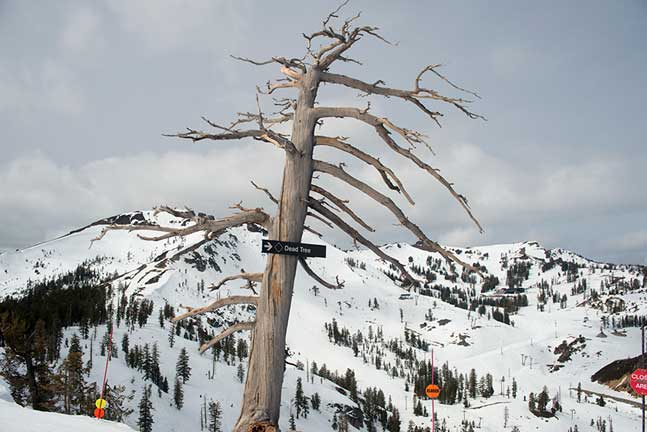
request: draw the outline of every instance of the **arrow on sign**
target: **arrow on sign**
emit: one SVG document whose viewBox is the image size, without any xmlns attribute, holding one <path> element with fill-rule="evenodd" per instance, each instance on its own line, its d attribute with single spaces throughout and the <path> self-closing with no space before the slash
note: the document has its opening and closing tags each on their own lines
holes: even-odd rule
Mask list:
<svg viewBox="0 0 647 432">
<path fill-rule="evenodd" d="M 262 248 L 264 252 L 267 252 L 271 250 L 273 246 L 272 245 L 270 242 L 266 242 L 264 239 L 263 242 Z"/>
</svg>

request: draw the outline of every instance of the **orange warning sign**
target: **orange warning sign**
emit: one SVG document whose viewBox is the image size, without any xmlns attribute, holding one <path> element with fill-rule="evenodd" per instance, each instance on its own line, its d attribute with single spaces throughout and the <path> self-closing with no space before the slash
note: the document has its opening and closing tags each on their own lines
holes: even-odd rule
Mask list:
<svg viewBox="0 0 647 432">
<path fill-rule="evenodd" d="M 438 398 L 438 397 L 440 393 L 440 389 L 437 385 L 433 384 L 430 384 L 426 387 L 425 392 L 428 398 L 434 399 Z"/>
</svg>

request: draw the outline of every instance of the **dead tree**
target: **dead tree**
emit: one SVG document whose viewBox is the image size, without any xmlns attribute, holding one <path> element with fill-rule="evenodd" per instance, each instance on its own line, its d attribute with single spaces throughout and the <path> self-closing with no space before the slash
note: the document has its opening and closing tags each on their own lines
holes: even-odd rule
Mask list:
<svg viewBox="0 0 647 432">
<path fill-rule="evenodd" d="M 392 257 L 343 219 L 347 216 L 369 233 L 375 230 L 350 208 L 348 201 L 313 183 L 313 173 L 330 176 L 348 185 L 351 190 L 365 194 L 392 213 L 400 225 L 412 234 L 418 247 L 437 253 L 471 271 L 478 271 L 432 240 L 385 194 L 350 174 L 341 166 L 313 158 L 317 146 L 331 147 L 356 158 L 376 169 L 388 190 L 401 194 L 413 205 L 413 199 L 396 173 L 368 152 L 348 143 L 348 138 L 316 135 L 316 126 L 338 118 L 353 119 L 373 127 L 378 137 L 386 147 L 405 158 L 441 183 L 481 230 L 481 226 L 472 213 L 465 197 L 454 190 L 452 184 L 414 152 L 417 145 L 428 145 L 422 133 L 400 126 L 387 118 L 372 113 L 369 108 L 319 106 L 316 102 L 318 90 L 322 84 L 343 86 L 366 95 L 376 95 L 411 103 L 438 125 L 443 114 L 430 104 L 448 104 L 472 119 L 483 118 L 468 109 L 470 101 L 461 97 L 450 97 L 423 85 L 423 77 L 432 76 L 460 93 L 478 96 L 455 85 L 439 72 L 440 65 L 427 65 L 414 77 L 412 89 L 389 88 L 382 80 L 367 82 L 330 71 L 339 62 L 360 63 L 348 55 L 351 48 L 366 36 L 388 43 L 375 26 L 356 26 L 359 14 L 342 22 L 337 15 L 345 3 L 326 17 L 320 30 L 303 35 L 306 41 L 306 55 L 301 58 L 273 57 L 263 62 L 239 57 L 234 58 L 259 66 L 276 65 L 283 77 L 258 89 L 255 112 L 238 113 L 238 119 L 226 127 L 202 118 L 213 131 L 190 129 L 172 136 L 194 141 L 223 141 L 249 138 L 274 145 L 286 153 L 281 190 L 277 198 L 266 189 L 253 183 L 254 187 L 264 192 L 278 207 L 272 216 L 260 208 L 246 208 L 237 203 L 237 213 L 223 219 L 215 219 L 165 207 L 160 209 L 186 220 L 179 229 L 147 225 L 119 225 L 106 227 L 100 237 L 113 228 L 161 232 L 156 236 L 139 236 L 147 240 L 155 241 L 201 232 L 205 243 L 231 227 L 249 225 L 264 227 L 269 239 L 294 242 L 300 242 L 305 229 L 317 232 L 305 224 L 307 218 L 315 218 L 341 230 L 355 242 L 363 245 L 399 271 L 399 281 L 404 287 L 416 282 L 404 264 Z M 250 283 L 261 282 L 258 296 L 238 296 L 222 299 L 204 307 L 192 309 L 176 318 L 181 319 L 234 304 L 256 305 L 256 321 L 235 324 L 201 347 L 201 352 L 234 331 L 251 330 L 252 340 L 248 370 L 240 415 L 234 432 L 278 430 L 278 425 L 285 358 L 285 342 L 297 264 L 301 264 L 307 273 L 324 286 L 335 289 L 344 286 L 341 280 L 326 282 L 310 268 L 305 260 L 292 256 L 270 254 L 263 271 L 229 276 L 213 287 L 217 288 L 230 280 L 243 279 Z M 267 116 L 260 108 L 259 95 L 272 95 L 279 90 L 294 90 L 297 99 L 274 99 L 278 111 Z M 291 126 L 291 134 L 277 132 L 277 126 Z"/>
</svg>

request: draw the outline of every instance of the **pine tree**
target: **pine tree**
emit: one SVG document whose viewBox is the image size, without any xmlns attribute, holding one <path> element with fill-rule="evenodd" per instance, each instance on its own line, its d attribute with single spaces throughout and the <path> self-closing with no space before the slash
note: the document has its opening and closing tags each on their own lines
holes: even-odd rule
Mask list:
<svg viewBox="0 0 647 432">
<path fill-rule="evenodd" d="M 21 406 L 26 406 L 29 397 L 28 390 L 28 381 L 26 376 L 21 373 L 22 363 L 14 351 L 7 346 L 3 356 L 0 356 L 0 373 L 10 386 L 10 393 L 14 401 Z"/>
<path fill-rule="evenodd" d="M 414 404 L 414 408 L 413 412 L 415 416 L 419 416 L 423 415 L 423 409 L 420 400 L 418 400 L 417 404 Z"/>
<path fill-rule="evenodd" d="M 517 388 L 517 383 L 514 377 L 513 376 L 512 387 L 512 397 L 515 398 L 516 398 L 517 394 L 518 386 Z"/>
<path fill-rule="evenodd" d="M 536 402 L 534 393 L 531 392 L 528 399 L 528 406 L 530 411 L 534 413 L 536 410 Z"/>
<path fill-rule="evenodd" d="M 356 402 L 358 400 L 357 389 L 357 382 L 355 376 L 355 372 L 351 369 L 347 369 L 344 378 L 344 384 L 345 388 L 349 390 L 351 399 Z"/>
<path fill-rule="evenodd" d="M 493 377 L 491 374 L 487 373 L 486 376 L 486 388 L 488 396 L 486 397 L 491 397 L 494 393 L 493 381 Z"/>
<path fill-rule="evenodd" d="M 151 398 L 151 386 L 149 385 L 144 387 L 143 394 L 139 404 L 139 417 L 137 423 L 140 429 L 140 432 L 152 432 L 152 426 L 154 422 L 152 415 L 153 408 Z"/>
<path fill-rule="evenodd" d="M 70 348 L 67 356 L 59 368 L 55 383 L 55 388 L 57 392 L 63 396 L 63 409 L 66 414 L 82 414 L 85 410 L 85 405 L 87 386 L 85 380 L 85 376 L 89 371 L 83 366 L 83 355 L 79 338 L 75 333 L 71 339 Z"/>
<path fill-rule="evenodd" d="M 315 392 L 310 398 L 311 403 L 312 407 L 314 410 L 319 411 L 321 402 L 321 399 L 318 393 Z"/>
<path fill-rule="evenodd" d="M 168 338 L 170 348 L 173 348 L 174 344 L 176 327 L 176 324 L 175 323 L 170 326 Z"/>
<path fill-rule="evenodd" d="M 161 376 L 159 360 L 159 351 L 157 343 L 158 342 L 154 342 L 151 355 L 151 377 L 153 382 L 160 388 L 161 380 Z"/>
<path fill-rule="evenodd" d="M 238 364 L 237 373 L 237 377 L 240 383 L 243 383 L 245 375 L 244 369 L 242 363 L 240 363 Z"/>
<path fill-rule="evenodd" d="M 537 400 L 537 407 L 540 413 L 541 412 L 545 412 L 548 403 L 550 398 L 549 397 L 548 391 L 546 387 L 544 387 L 541 393 L 538 395 Z"/>
<path fill-rule="evenodd" d="M 36 323 L 32 338 L 32 351 L 24 357 L 27 374 L 31 382 L 30 386 L 31 402 L 34 409 L 45 411 L 53 411 L 55 407 L 55 375 L 50 366 L 47 360 L 47 333 L 44 321 L 39 319 Z"/>
<path fill-rule="evenodd" d="M 476 398 L 477 388 L 477 377 L 475 369 L 472 368 L 470 371 L 468 383 L 468 391 L 470 398 L 474 399 Z"/>
<path fill-rule="evenodd" d="M 150 380 L 152 376 L 152 358 L 150 350 L 150 346 L 147 342 L 144 346 L 143 355 L 143 366 L 142 364 L 144 375 L 144 380 Z"/>
<path fill-rule="evenodd" d="M 392 413 L 389 417 L 386 423 L 386 429 L 390 432 L 400 432 L 401 422 L 399 414 L 399 411 L 395 408 L 393 408 L 393 412 Z"/>
<path fill-rule="evenodd" d="M 85 341 L 86 340 L 87 340 L 89 336 L 89 328 L 88 323 L 86 319 L 83 319 L 81 322 L 79 330 L 81 335 Z"/>
<path fill-rule="evenodd" d="M 222 412 L 219 401 L 211 401 L 209 404 L 209 417 L 208 432 L 222 432 Z"/>
<path fill-rule="evenodd" d="M 110 350 L 110 357 L 117 357 L 118 350 L 112 342 L 111 339 L 111 335 L 113 323 L 111 321 L 106 324 L 106 331 L 103 336 L 101 341 L 100 350 L 101 356 L 104 356 L 108 355 L 108 350 Z"/>
<path fill-rule="evenodd" d="M 244 338 L 239 338 L 237 341 L 236 349 L 237 355 L 240 361 L 242 362 L 243 358 L 246 358 L 248 354 L 248 347 L 247 342 Z"/>
<path fill-rule="evenodd" d="M 290 414 L 289 422 L 289 426 L 291 431 L 296 431 L 296 424 L 294 414 Z M 333 423 L 333 428 L 333 429 L 337 429 L 334 426 L 337 423 Z"/>
<path fill-rule="evenodd" d="M 182 383 L 178 377 L 177 376 L 175 380 L 174 391 L 174 401 L 177 408 L 179 410 L 183 407 L 183 403 L 184 393 L 182 386 Z"/>
<path fill-rule="evenodd" d="M 176 372 L 177 376 L 181 378 L 183 383 L 185 383 L 189 380 L 191 373 L 191 368 L 189 364 L 189 357 L 186 348 L 182 348 L 182 349 L 179 355 L 178 360 L 176 364 Z"/>
<path fill-rule="evenodd" d="M 169 387 L 168 381 L 166 377 L 164 377 L 162 383 L 162 390 L 163 392 L 168 393 Z"/>
<path fill-rule="evenodd" d="M 164 319 L 163 308 L 160 308 L 158 317 L 159 323 L 161 328 L 164 328 Z"/>
<path fill-rule="evenodd" d="M 308 399 L 305 395 L 303 389 L 301 377 L 297 378 L 297 383 L 294 401 L 295 406 L 296 410 L 296 417 L 298 418 L 302 413 L 304 418 L 307 418 L 309 411 Z"/>
<path fill-rule="evenodd" d="M 105 412 L 105 419 L 113 421 L 122 422 L 124 421 L 126 417 L 133 413 L 133 409 L 128 406 L 130 406 L 129 402 L 133 399 L 135 393 L 128 395 L 126 393 L 126 388 L 124 385 L 110 386 L 107 382 L 106 385 L 104 395 L 105 400 L 109 401 L 109 408 Z"/>
<path fill-rule="evenodd" d="M 127 332 L 125 332 L 122 338 L 121 345 L 122 349 L 126 356 L 128 355 L 129 351 L 129 337 Z"/>
</svg>

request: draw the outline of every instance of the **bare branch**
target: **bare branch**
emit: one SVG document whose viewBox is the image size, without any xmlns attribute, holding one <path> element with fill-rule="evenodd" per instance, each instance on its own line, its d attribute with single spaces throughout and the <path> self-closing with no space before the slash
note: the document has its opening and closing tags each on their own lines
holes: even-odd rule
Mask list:
<svg viewBox="0 0 647 432">
<path fill-rule="evenodd" d="M 349 28 L 351 22 L 359 16 L 357 16 L 347 21 L 342 28 L 341 34 L 343 38 L 336 41 L 320 50 L 316 57 L 319 61 L 318 64 L 321 70 L 324 71 L 329 68 L 332 63 L 337 60 L 350 48 L 365 35 L 370 35 L 390 45 L 392 43 L 376 32 L 380 29 L 369 26 L 356 27 L 351 30 Z M 345 57 L 346 62 L 349 59 Z"/>
<path fill-rule="evenodd" d="M 338 29 L 334 29 L 330 22 L 334 18 L 338 18 L 338 12 L 346 5 L 346 1 L 334 11 L 329 14 L 322 24 L 322 29 L 310 34 L 302 34 L 307 41 L 306 48 L 308 53 L 314 60 L 316 65 L 322 71 L 327 69 L 335 60 L 359 63 L 355 60 L 343 55 L 344 53 L 365 35 L 372 36 L 390 45 L 390 42 L 383 37 L 377 32 L 378 28 L 369 26 L 352 27 L 352 24 L 359 18 L 361 13 L 359 13 L 343 22 Z M 321 45 L 314 51 L 312 47 L 314 41 L 319 38 L 331 40 L 331 42 L 326 44 Z"/>
<path fill-rule="evenodd" d="M 465 197 L 461 194 L 455 191 L 452 184 L 441 175 L 438 170 L 425 163 L 410 150 L 399 146 L 391 136 L 387 128 L 394 128 L 393 123 L 384 118 L 377 117 L 357 108 L 321 108 L 315 108 L 318 118 L 329 117 L 343 117 L 354 118 L 374 127 L 377 133 L 384 142 L 394 151 L 415 163 L 418 167 L 426 171 L 442 184 L 461 205 L 471 219 L 479 229 L 482 234 L 483 228 L 472 212 Z M 395 128 L 396 132 L 402 134 L 400 131 L 407 129 Z"/>
<path fill-rule="evenodd" d="M 258 125 L 261 130 L 266 130 L 265 125 L 264 127 L 263 120 L 264 118 L 260 104 L 259 95 L 259 93 L 256 94 L 256 98 L 257 112 L 258 112 L 257 117 L 257 121 Z"/>
<path fill-rule="evenodd" d="M 420 88 L 419 84 L 424 73 L 430 71 L 452 87 L 458 90 L 472 95 L 481 100 L 481 98 L 478 94 L 470 90 L 465 89 L 456 85 L 444 76 L 435 70 L 443 65 L 438 64 L 436 65 L 429 65 L 424 68 L 418 75 L 416 79 L 416 88 L 420 90 L 425 90 Z"/>
<path fill-rule="evenodd" d="M 210 286 L 208 288 L 213 291 L 218 289 L 225 284 L 230 281 L 243 279 L 249 282 L 261 282 L 263 277 L 263 272 L 254 273 L 250 273 L 242 272 L 242 273 L 234 275 L 227 276 L 217 283 Z"/>
<path fill-rule="evenodd" d="M 321 187 L 313 184 L 311 187 L 311 191 L 319 194 L 331 201 L 340 209 L 346 213 L 356 222 L 362 226 L 362 227 L 371 232 L 375 232 L 375 229 L 370 226 L 366 223 L 351 209 L 345 204 L 349 201 L 342 200 L 334 195 L 332 193 Z M 326 204 L 325 200 L 322 204 Z"/>
<path fill-rule="evenodd" d="M 257 87 L 258 92 L 262 94 L 270 95 L 275 91 L 279 89 L 292 88 L 298 87 L 298 82 L 296 81 L 278 82 L 272 83 L 268 81 L 266 84 L 266 88 L 264 91 Z"/>
<path fill-rule="evenodd" d="M 149 231 L 168 232 L 166 233 L 178 231 L 176 228 L 168 227 L 162 227 L 158 225 L 147 224 L 133 225 L 122 225 L 112 224 L 104 227 L 99 234 L 95 238 L 90 241 L 90 248 L 94 243 L 94 242 L 102 240 L 105 235 L 110 231 L 117 230 L 124 230 L 129 232 L 142 230 Z"/>
<path fill-rule="evenodd" d="M 213 134 L 193 129 L 187 128 L 187 132 L 172 134 L 162 134 L 166 137 L 175 137 L 185 139 L 189 139 L 195 142 L 207 139 L 210 140 L 220 141 L 229 140 L 235 140 L 247 138 L 260 138 L 264 133 L 264 131 L 258 130 L 244 130 L 240 131 L 238 130 L 220 134 Z"/>
<path fill-rule="evenodd" d="M 340 281 L 338 276 L 336 276 L 336 283 L 334 284 L 326 281 L 314 272 L 307 262 L 304 257 L 299 257 L 299 261 L 301 265 L 308 275 L 320 284 L 327 288 L 332 289 L 342 289 L 345 283 L 344 281 Z"/>
<path fill-rule="evenodd" d="M 329 21 L 334 18 L 338 18 L 338 14 L 341 10 L 343 8 L 348 4 L 350 0 L 345 0 L 344 2 L 339 5 L 336 9 L 329 14 L 323 22 L 322 28 L 323 26 L 324 30 L 328 25 Z"/>
<path fill-rule="evenodd" d="M 181 230 L 182 232 L 181 234 L 179 230 L 174 230 L 165 234 L 157 236 L 148 236 L 140 234 L 136 236 L 142 240 L 149 241 L 160 241 L 168 239 L 179 236 L 185 236 L 193 233 L 199 231 L 195 229 L 189 229 L 185 230 Z"/>
<path fill-rule="evenodd" d="M 230 55 L 231 58 L 241 61 L 253 64 L 253 65 L 260 66 L 271 64 L 275 62 L 273 59 L 268 60 L 264 61 L 257 61 L 247 58 Z"/>
<path fill-rule="evenodd" d="M 258 137 L 265 141 L 269 142 L 286 151 L 291 154 L 295 154 L 299 153 L 294 144 L 291 140 L 271 130 L 268 129 L 264 130 L 264 134 Z"/>
<path fill-rule="evenodd" d="M 410 284 L 414 282 L 415 280 L 398 260 L 392 257 L 387 254 L 374 244 L 363 236 L 334 213 L 328 209 L 315 199 L 311 197 L 308 200 L 309 207 L 316 211 L 329 220 L 338 227 L 355 241 L 360 243 L 369 249 L 379 257 L 395 266 L 400 271 L 403 283 Z"/>
<path fill-rule="evenodd" d="M 258 297 L 254 296 L 232 296 L 220 299 L 206 306 L 198 308 L 192 308 L 185 313 L 173 318 L 172 322 L 177 322 L 188 317 L 212 311 L 230 305 L 244 304 L 257 305 L 258 301 Z"/>
<path fill-rule="evenodd" d="M 426 114 L 440 126 L 438 118 L 442 117 L 442 113 L 428 109 L 421 101 L 426 99 L 444 102 L 452 105 L 458 109 L 470 118 L 486 120 L 483 116 L 474 113 L 468 110 L 467 106 L 471 101 L 461 98 L 447 97 L 432 89 L 421 87 L 420 83 L 423 75 L 429 71 L 435 74 L 454 88 L 460 91 L 471 94 L 478 98 L 481 98 L 476 93 L 457 86 L 435 70 L 439 65 L 427 65 L 416 77 L 413 90 L 405 90 L 380 86 L 385 83 L 380 80 L 372 84 L 344 75 L 326 72 L 322 72 L 321 79 L 324 82 L 341 85 L 361 91 L 366 94 L 370 94 L 381 95 L 387 97 L 396 97 L 409 102 L 413 104 Z"/>
<path fill-rule="evenodd" d="M 333 228 L 333 225 L 328 221 L 324 218 L 318 215 L 311 212 L 307 212 L 307 216 L 311 217 L 320 221 L 326 225 L 330 228 Z"/>
<path fill-rule="evenodd" d="M 96 238 L 92 240 L 90 246 L 96 241 L 101 240 L 108 231 L 114 230 L 137 231 L 155 231 L 167 233 L 157 237 L 151 237 L 138 235 L 139 238 L 149 241 L 158 241 L 174 237 L 183 237 L 198 232 L 204 232 L 205 239 L 213 239 L 229 228 L 246 224 L 260 225 L 268 229 L 271 217 L 260 208 L 248 209 L 238 206 L 241 211 L 232 215 L 219 219 L 215 219 L 212 217 L 199 215 L 192 218 L 193 224 L 183 228 L 165 227 L 150 224 L 132 225 L 119 225 L 115 224 L 104 227 L 101 232 Z"/>
<path fill-rule="evenodd" d="M 353 177 L 341 168 L 325 162 L 314 160 L 314 170 L 328 174 L 341 180 L 362 192 L 382 205 L 394 214 L 402 226 L 406 228 L 427 248 L 440 254 L 448 260 L 453 261 L 465 268 L 475 272 L 482 276 L 481 272 L 471 265 L 461 260 L 455 255 L 427 237 L 423 231 L 415 224 L 410 221 L 399 207 L 388 197 L 382 194 L 370 186 Z"/>
<path fill-rule="evenodd" d="M 167 260 L 171 262 L 175 261 L 184 255 L 198 249 L 210 240 L 208 238 L 204 238 L 199 241 L 187 247 L 181 249 L 174 254 L 168 258 L 162 260 L 157 266 L 162 265 L 166 265 L 165 261 Z"/>
<path fill-rule="evenodd" d="M 236 130 L 215 125 L 216 127 L 229 131 L 221 134 L 212 134 L 197 130 L 187 128 L 187 132 L 172 134 L 163 134 L 163 136 L 170 137 L 175 137 L 192 140 L 194 142 L 205 140 L 205 139 L 218 141 L 229 140 L 235 140 L 247 138 L 252 138 L 270 143 L 290 153 L 297 153 L 296 147 L 289 139 L 269 129 Z M 260 117 L 256 117 L 255 120 L 260 120 Z M 210 122 L 211 126 L 215 124 Z"/>
<path fill-rule="evenodd" d="M 230 125 L 226 130 L 230 131 L 235 130 L 234 128 L 241 124 L 249 123 L 254 122 L 258 123 L 259 119 L 258 114 L 247 112 L 238 112 L 237 114 L 239 118 L 230 124 Z M 290 113 L 282 113 L 276 117 L 263 117 L 263 123 L 270 126 L 274 125 L 288 122 L 293 119 L 293 115 Z M 215 127 L 219 127 L 212 123 L 205 119 L 209 124 Z"/>
<path fill-rule="evenodd" d="M 344 62 L 357 64 L 358 65 L 363 65 L 363 63 L 355 59 L 346 57 L 341 55 L 337 55 L 337 60 Z"/>
<path fill-rule="evenodd" d="M 322 234 L 317 231 L 306 225 L 304 225 L 304 230 L 308 231 L 320 238 L 324 237 L 323 236 Z"/>
<path fill-rule="evenodd" d="M 160 205 L 162 206 L 155 207 L 153 213 L 155 215 L 164 212 L 168 213 L 176 217 L 186 219 L 191 219 L 195 217 L 196 213 L 190 209 L 185 207 L 185 210 L 175 209 L 165 205 Z"/>
<path fill-rule="evenodd" d="M 258 190 L 263 191 L 268 197 L 268 198 L 276 204 L 278 204 L 278 200 L 272 195 L 270 191 L 266 188 L 261 187 L 257 185 L 254 181 L 250 181 L 253 186 Z"/>
<path fill-rule="evenodd" d="M 361 109 L 353 107 L 318 107 L 314 108 L 315 116 L 318 120 L 324 118 L 354 118 L 375 127 L 378 125 L 383 125 L 393 130 L 410 144 L 414 147 L 418 144 L 425 144 L 429 149 L 433 151 L 429 146 L 425 139 L 425 135 L 417 131 L 404 128 L 396 125 L 387 118 L 374 116 L 368 112 L 368 109 Z"/>
<path fill-rule="evenodd" d="M 345 142 L 340 138 L 320 136 L 316 136 L 316 145 L 321 145 L 333 147 L 352 155 L 372 166 L 376 169 L 389 189 L 402 193 L 411 204 L 414 205 L 414 201 L 405 189 L 402 183 L 395 173 L 378 159 Z"/>
<path fill-rule="evenodd" d="M 222 332 L 213 338 L 208 342 L 202 345 L 199 350 L 200 354 L 204 353 L 208 349 L 215 344 L 226 337 L 235 332 L 247 330 L 253 330 L 256 322 L 243 322 L 235 324 Z"/>
<path fill-rule="evenodd" d="M 258 61 L 247 58 L 230 55 L 231 58 L 258 66 L 268 65 L 273 63 L 277 63 L 282 65 L 287 68 L 296 68 L 301 70 L 304 72 L 306 71 L 306 67 L 302 59 L 295 58 L 289 59 L 282 57 L 273 57 L 269 60 L 262 61 Z"/>
</svg>

